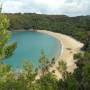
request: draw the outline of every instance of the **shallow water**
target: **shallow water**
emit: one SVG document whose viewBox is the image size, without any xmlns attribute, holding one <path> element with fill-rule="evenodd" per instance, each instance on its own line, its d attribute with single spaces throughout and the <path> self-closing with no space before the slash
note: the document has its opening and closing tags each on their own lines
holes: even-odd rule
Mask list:
<svg viewBox="0 0 90 90">
<path fill-rule="evenodd" d="M 40 57 L 41 51 L 42 50 L 43 50 L 45 54 L 48 58 L 50 60 L 57 55 L 58 52 L 61 46 L 60 47 L 60 42 L 56 39 L 53 37 L 46 34 L 41 33 L 37 32 L 34 32 L 25 31 L 21 32 L 12 32 L 12 36 L 10 40 L 9 39 L 9 43 L 15 41 L 17 42 L 17 47 L 12 56 L 8 58 L 4 61 L 4 63 L 9 64 L 14 68 L 20 68 L 22 67 L 22 63 L 25 61 L 29 61 L 34 65 L 32 66 L 37 67 L 39 63 L 39 61 L 38 63 Z"/>
</svg>

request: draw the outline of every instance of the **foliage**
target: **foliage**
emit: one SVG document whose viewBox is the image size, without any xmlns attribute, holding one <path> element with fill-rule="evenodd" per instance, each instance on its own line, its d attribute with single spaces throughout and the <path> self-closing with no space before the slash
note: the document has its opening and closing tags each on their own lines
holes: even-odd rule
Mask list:
<svg viewBox="0 0 90 90">
<path fill-rule="evenodd" d="M 77 39 L 78 40 L 79 40 L 85 44 L 84 50 L 86 50 L 90 51 L 90 39 L 89 41 L 90 35 L 90 16 L 84 16 L 70 17 L 63 15 L 43 15 L 32 13 L 26 13 L 22 14 L 18 13 L 19 14 L 7 14 L 8 17 L 10 22 L 9 28 L 11 31 L 14 30 L 19 30 L 17 29 L 21 30 L 24 29 L 28 30 L 34 28 L 32 29 L 47 30 L 52 31 L 65 34 L 69 35 Z"/>
<path fill-rule="evenodd" d="M 89 86 L 90 82 L 90 66 L 89 68 L 90 64 L 90 52 L 85 52 L 84 55 L 79 58 L 78 57 L 78 62 L 76 63 L 78 67 L 75 71 L 73 75 L 74 75 L 74 77 L 77 81 L 78 84 L 77 89 L 78 90 L 89 90 L 90 88 L 90 84 Z"/>
<path fill-rule="evenodd" d="M 4 64 L 0 64 L 0 78 L 1 80 L 3 76 L 11 70 L 11 66 L 9 65 Z"/>
<path fill-rule="evenodd" d="M 16 43 L 14 43 L 8 46 L 6 44 L 10 36 L 10 32 L 7 30 L 9 26 L 9 20 L 8 20 L 6 15 L 2 14 L 0 14 L 0 59 L 2 59 L 11 55 L 15 49 L 16 47 Z"/>
<path fill-rule="evenodd" d="M 42 72 L 42 76 L 44 76 L 48 71 L 49 60 L 48 59 L 44 53 L 44 51 L 42 49 L 41 54 L 39 61 L 40 65 L 39 66 Z"/>
<path fill-rule="evenodd" d="M 6 16 L 2 14 L 0 14 L 0 58 L 3 58 L 4 56 L 4 48 L 7 41 L 9 37 L 9 32 L 7 31 L 8 25 L 8 21 Z"/>
<path fill-rule="evenodd" d="M 74 76 L 68 73 L 66 78 L 63 79 L 65 80 L 60 79 L 58 83 L 58 90 L 77 90 L 77 81 L 74 77 Z"/>
<path fill-rule="evenodd" d="M 14 44 L 8 45 L 4 48 L 5 56 L 5 58 L 7 58 L 11 56 L 15 50 L 17 46 L 17 43 L 16 42 L 12 43 Z"/>
<path fill-rule="evenodd" d="M 80 58 L 82 55 L 82 53 L 78 53 L 74 55 L 74 58 L 75 60 Z"/>
<path fill-rule="evenodd" d="M 63 76 L 64 78 L 66 71 L 67 67 L 65 62 L 64 61 L 60 61 L 59 63 L 58 61 L 58 67 L 57 68 L 59 71 Z"/>
<path fill-rule="evenodd" d="M 47 74 L 39 80 L 36 81 L 37 87 L 38 85 L 37 89 L 34 90 L 57 90 L 58 86 L 57 85 L 58 82 L 54 75 L 53 75 L 50 73 Z"/>
</svg>

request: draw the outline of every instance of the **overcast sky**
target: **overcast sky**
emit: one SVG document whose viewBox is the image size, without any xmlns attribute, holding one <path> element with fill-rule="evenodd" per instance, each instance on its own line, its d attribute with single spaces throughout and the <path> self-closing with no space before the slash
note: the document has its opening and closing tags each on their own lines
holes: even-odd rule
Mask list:
<svg viewBox="0 0 90 90">
<path fill-rule="evenodd" d="M 90 15 L 90 0 L 2 0 L 3 4 L 3 12 L 11 13 L 24 12 L 29 12 L 43 14 L 57 14 L 61 15 L 62 14 L 72 16 L 86 15 Z"/>
</svg>

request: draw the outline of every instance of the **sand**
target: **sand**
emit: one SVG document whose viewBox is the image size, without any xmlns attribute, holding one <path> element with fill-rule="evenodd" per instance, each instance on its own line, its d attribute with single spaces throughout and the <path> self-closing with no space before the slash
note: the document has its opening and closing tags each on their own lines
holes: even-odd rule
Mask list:
<svg viewBox="0 0 90 90">
<path fill-rule="evenodd" d="M 67 67 L 67 71 L 73 73 L 73 72 L 76 68 L 76 66 L 74 58 L 73 59 L 74 54 L 78 53 L 83 46 L 84 44 L 80 42 L 69 36 L 59 33 L 51 32 L 52 31 L 41 30 L 37 30 L 37 32 L 39 32 L 47 34 L 52 36 L 56 38 L 56 40 L 57 38 L 59 42 L 60 41 L 62 45 L 62 49 L 61 54 L 60 52 L 55 63 L 52 67 L 49 68 L 49 70 L 51 73 L 54 69 L 54 72 L 55 70 L 54 75 L 56 75 L 57 79 L 58 79 L 62 78 L 62 74 L 59 74 L 61 73 L 57 70 L 58 64 L 58 62 L 62 60 L 66 63 Z M 40 77 L 40 71 L 39 74 L 36 78 L 37 79 L 41 78 Z"/>
</svg>

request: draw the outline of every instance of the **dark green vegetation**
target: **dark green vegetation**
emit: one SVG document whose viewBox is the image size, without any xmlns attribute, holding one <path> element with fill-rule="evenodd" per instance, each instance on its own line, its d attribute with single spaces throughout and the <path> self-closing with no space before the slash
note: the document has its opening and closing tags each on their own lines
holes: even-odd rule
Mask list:
<svg viewBox="0 0 90 90">
<path fill-rule="evenodd" d="M 7 42 L 10 36 L 10 32 L 8 31 L 7 30 L 7 29 L 9 25 L 9 20 L 6 18 L 8 17 L 3 14 L 0 14 L 0 59 L 6 58 L 7 57 L 13 54 L 13 52 L 16 47 L 16 43 L 13 43 L 9 45 L 6 45 Z"/>
<path fill-rule="evenodd" d="M 71 17 L 63 16 L 58 16 L 48 15 L 50 16 L 44 15 L 30 14 L 26 14 L 20 15 L 22 14 L 16 14 L 14 15 L 8 14 L 8 17 L 10 21 L 10 25 L 9 29 L 13 30 L 14 29 L 26 29 L 28 30 L 29 28 L 40 29 L 46 29 L 57 32 L 61 32 L 69 35 L 84 43 L 85 45 L 82 49 L 83 53 L 75 55 L 75 59 L 77 59 L 76 66 L 77 64 L 77 69 L 75 70 L 73 74 L 66 72 L 66 66 L 64 62 L 59 62 L 59 65 L 58 70 L 63 73 L 63 79 L 57 80 L 55 76 L 51 73 L 48 70 L 48 66 L 50 63 L 51 62 L 47 62 L 47 59 L 43 52 L 42 52 L 39 62 L 40 60 L 40 69 L 43 71 L 42 76 L 39 80 L 35 80 L 35 78 L 37 74 L 37 70 L 34 71 L 33 68 L 32 64 L 27 62 L 28 63 L 24 63 L 22 73 L 18 72 L 19 73 L 16 73 L 11 70 L 11 66 L 0 63 L 0 90 L 90 90 L 90 16 Z M 10 49 L 5 49 L 4 46 L 6 45 L 7 37 L 10 35 L 7 33 L 7 29 L 8 25 L 6 22 L 7 20 L 5 16 L 0 15 L 0 58 L 4 55 L 5 57 L 5 53 L 1 53 L 5 50 L 6 52 L 6 56 L 10 56 L 11 54 L 9 53 L 13 52 L 16 46 L 16 44 L 11 46 L 10 47 L 9 45 Z M 52 61 L 53 65 L 54 63 L 54 58 Z M 62 70 L 61 68 L 63 68 L 63 72 Z M 5 23 L 7 24 L 4 24 Z M 1 39 L 2 38 L 4 39 Z"/>
<path fill-rule="evenodd" d="M 30 14 L 26 13 L 28 14 L 7 14 L 8 17 L 10 21 L 10 24 L 9 29 L 12 30 L 19 30 L 17 29 L 21 30 L 23 29 L 28 30 L 34 28 L 32 29 L 48 30 L 56 32 L 58 32 L 69 35 L 84 43 L 85 43 L 85 48 L 83 49 L 86 49 L 90 51 L 90 39 L 89 41 L 90 37 L 90 16 L 82 16 L 74 17 L 70 17 L 63 15 L 41 15 L 33 13 L 34 14 Z"/>
<path fill-rule="evenodd" d="M 12 55 L 15 49 L 16 49 L 17 43 L 15 42 L 10 45 L 7 45 L 4 50 L 5 52 L 5 57 L 7 58 Z"/>
</svg>

